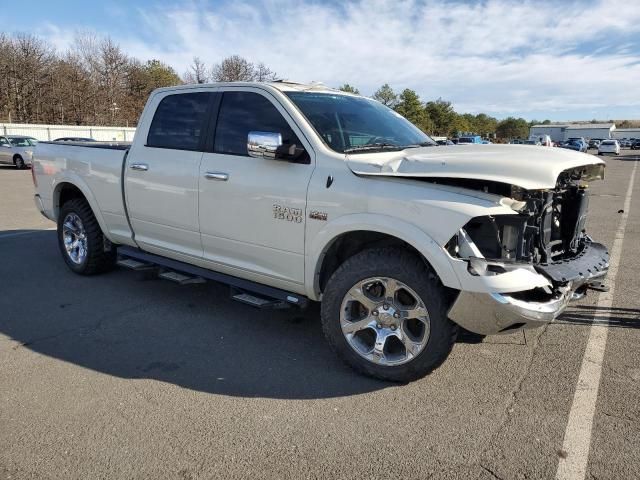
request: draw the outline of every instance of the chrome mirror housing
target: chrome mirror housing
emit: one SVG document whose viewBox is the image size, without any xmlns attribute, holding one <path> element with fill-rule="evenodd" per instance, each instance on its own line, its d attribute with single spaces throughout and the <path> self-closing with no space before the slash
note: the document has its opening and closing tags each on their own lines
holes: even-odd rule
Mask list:
<svg viewBox="0 0 640 480">
<path fill-rule="evenodd" d="M 247 146 L 248 156 L 256 158 L 273 159 L 277 158 L 277 149 L 282 146 L 282 138 L 281 133 L 271 132 L 252 131 L 248 133 Z"/>
</svg>

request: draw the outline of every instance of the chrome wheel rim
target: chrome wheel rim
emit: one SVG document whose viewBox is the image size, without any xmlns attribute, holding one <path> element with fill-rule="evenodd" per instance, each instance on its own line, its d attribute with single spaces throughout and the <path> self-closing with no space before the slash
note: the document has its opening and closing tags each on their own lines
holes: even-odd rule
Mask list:
<svg viewBox="0 0 640 480">
<path fill-rule="evenodd" d="M 87 254 L 87 243 L 86 232 L 82 222 L 78 215 L 74 213 L 69 213 L 65 218 L 63 224 L 63 240 L 66 252 L 70 260 L 76 264 L 82 264 L 86 258 Z"/>
<path fill-rule="evenodd" d="M 375 277 L 362 280 L 353 286 L 346 294 L 341 305 L 340 321 L 342 332 L 351 348 L 360 356 L 377 365 L 393 366 L 403 364 L 412 360 L 422 352 L 427 344 L 430 332 L 430 320 L 426 306 L 416 292 L 404 283 L 389 277 Z"/>
</svg>

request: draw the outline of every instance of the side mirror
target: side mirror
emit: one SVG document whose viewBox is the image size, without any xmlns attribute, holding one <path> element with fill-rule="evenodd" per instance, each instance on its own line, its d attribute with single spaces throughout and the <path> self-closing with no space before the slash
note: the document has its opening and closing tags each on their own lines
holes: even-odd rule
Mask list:
<svg viewBox="0 0 640 480">
<path fill-rule="evenodd" d="M 253 158 L 274 159 L 278 159 L 278 150 L 282 145 L 282 137 L 280 133 L 270 132 L 252 131 L 248 133 L 247 146 L 248 155 Z"/>
</svg>

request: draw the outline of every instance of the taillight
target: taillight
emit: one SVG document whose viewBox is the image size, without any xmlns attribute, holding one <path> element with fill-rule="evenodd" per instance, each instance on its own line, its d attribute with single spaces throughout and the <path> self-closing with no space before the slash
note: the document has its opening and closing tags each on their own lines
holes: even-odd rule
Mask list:
<svg viewBox="0 0 640 480">
<path fill-rule="evenodd" d="M 33 183 L 36 188 L 38 187 L 37 180 L 35 174 L 35 165 L 32 161 L 31 170 L 31 174 Z"/>
</svg>

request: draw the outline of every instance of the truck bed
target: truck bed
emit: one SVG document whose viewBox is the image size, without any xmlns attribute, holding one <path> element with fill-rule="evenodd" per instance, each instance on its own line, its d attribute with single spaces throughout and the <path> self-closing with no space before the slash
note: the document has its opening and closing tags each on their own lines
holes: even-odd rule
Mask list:
<svg viewBox="0 0 640 480">
<path fill-rule="evenodd" d="M 131 145 L 131 142 L 104 142 L 100 141 L 94 142 L 55 142 L 43 141 L 38 143 L 38 145 L 46 144 L 53 145 L 74 146 L 96 148 L 102 149 L 125 150 L 129 149 Z"/>
<path fill-rule="evenodd" d="M 38 183 L 38 191 L 45 209 L 44 215 L 52 219 L 56 218 L 59 195 L 67 182 L 80 189 L 87 198 L 105 234 L 113 243 L 132 244 L 132 234 L 126 216 L 122 178 L 124 163 L 130 144 L 118 142 L 39 142 L 35 149 L 34 158 L 39 161 L 34 163 L 34 175 Z"/>
</svg>

